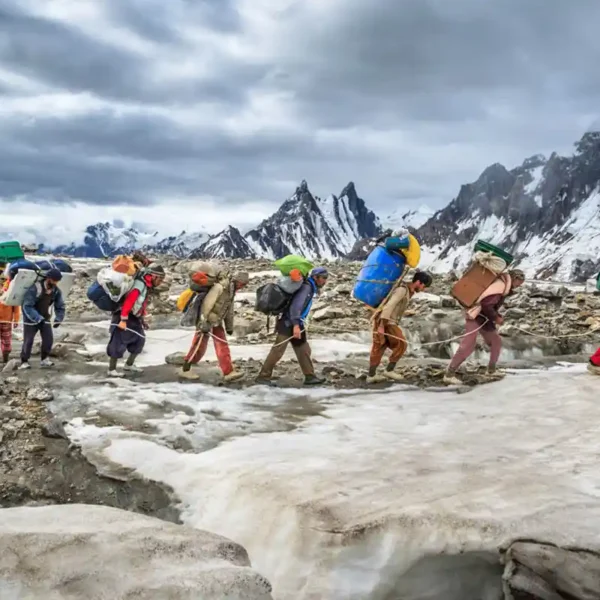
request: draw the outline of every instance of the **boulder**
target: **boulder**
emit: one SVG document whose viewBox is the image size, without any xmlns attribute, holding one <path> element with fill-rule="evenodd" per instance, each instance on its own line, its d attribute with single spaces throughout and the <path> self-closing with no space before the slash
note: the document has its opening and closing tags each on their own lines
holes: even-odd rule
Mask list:
<svg viewBox="0 0 600 600">
<path fill-rule="evenodd" d="M 319 309 L 315 312 L 312 319 L 316 322 L 328 320 L 345 317 L 349 315 L 347 311 L 337 307 L 330 306 Z"/>
<path fill-rule="evenodd" d="M 205 600 L 271 600 L 271 585 L 264 577 L 252 570 L 246 550 L 237 543 L 211 533 L 108 507 L 76 505 L 0 509 L 0 598 L 27 598 L 31 600 L 65 600 L 73 598 L 124 600 L 128 598 L 152 598 L 158 600 L 186 600 L 194 598 Z"/>
<path fill-rule="evenodd" d="M 38 386 L 33 386 L 28 389 L 27 394 L 27 400 L 31 401 L 44 402 L 48 402 L 54 400 L 54 396 L 53 392 L 49 389 Z"/>
</svg>

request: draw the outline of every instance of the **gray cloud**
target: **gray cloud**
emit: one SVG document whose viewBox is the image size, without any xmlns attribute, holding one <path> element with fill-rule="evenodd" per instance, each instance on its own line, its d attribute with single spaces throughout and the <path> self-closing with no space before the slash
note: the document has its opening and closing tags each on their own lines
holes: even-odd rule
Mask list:
<svg viewBox="0 0 600 600">
<path fill-rule="evenodd" d="M 0 111 L 0 197 L 9 200 L 24 196 L 52 204 L 70 200 L 109 206 L 162 204 L 172 197 L 193 199 L 200 195 L 224 198 L 230 208 L 252 201 L 282 201 L 304 177 L 318 195 L 336 192 L 351 178 L 366 201 L 381 213 L 422 200 L 438 205 L 452 199 L 462 182 L 474 179 L 487 164 L 501 160 L 511 166 L 535 152 L 567 151 L 597 111 L 600 81 L 595 75 L 600 43 L 594 27 L 600 22 L 600 4 L 595 0 L 500 0 L 490 3 L 479 0 L 328 0 L 292 3 L 271 18 L 258 3 L 248 20 L 248 0 L 172 0 L 107 0 L 99 19 L 46 13 L 32 0 L 0 0 L 0 95 L 4 99 Z"/>
</svg>

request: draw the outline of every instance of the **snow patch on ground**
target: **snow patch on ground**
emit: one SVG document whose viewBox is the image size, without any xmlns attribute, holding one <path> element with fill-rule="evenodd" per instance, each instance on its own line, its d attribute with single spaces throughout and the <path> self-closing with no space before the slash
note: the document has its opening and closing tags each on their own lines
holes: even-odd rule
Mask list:
<svg viewBox="0 0 600 600">
<path fill-rule="evenodd" d="M 321 597 L 336 599 L 360 599 L 377 592 L 402 588 L 402 575 L 427 555 L 497 550 L 500 545 L 515 537 L 539 537 L 546 541 L 595 547 L 599 544 L 589 523 L 600 517 L 600 475 L 597 468 L 597 443 L 600 419 L 596 380 L 583 373 L 584 364 L 524 373 L 464 394 L 419 392 L 400 387 L 382 392 L 321 396 L 322 411 L 301 421 L 294 430 L 241 435 L 201 454 L 182 454 L 150 439 L 107 428 L 98 444 L 97 428 L 75 421 L 70 428 L 72 435 L 107 460 L 172 486 L 181 501 L 185 523 L 233 538 L 248 548 L 255 567 L 271 580 L 277 599 Z M 292 403 L 282 390 L 276 400 L 265 389 L 263 402 Z M 258 389 L 250 389 L 230 399 L 245 405 Z M 308 400 L 316 392 L 297 391 Z M 229 402 L 225 395 L 214 403 Z"/>
</svg>

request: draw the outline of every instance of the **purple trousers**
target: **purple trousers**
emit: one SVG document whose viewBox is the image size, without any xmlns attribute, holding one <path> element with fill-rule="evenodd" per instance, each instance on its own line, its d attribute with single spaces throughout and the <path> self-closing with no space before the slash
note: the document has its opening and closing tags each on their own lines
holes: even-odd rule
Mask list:
<svg viewBox="0 0 600 600">
<path fill-rule="evenodd" d="M 467 319 L 466 324 L 465 336 L 462 339 L 459 347 L 452 359 L 449 366 L 450 370 L 457 370 L 471 355 L 476 350 L 477 338 L 480 333 L 490 350 L 490 357 L 489 366 L 495 367 L 499 358 L 502 347 L 502 340 L 497 330 L 491 330 L 478 329 L 482 326 L 478 321 Z"/>
</svg>

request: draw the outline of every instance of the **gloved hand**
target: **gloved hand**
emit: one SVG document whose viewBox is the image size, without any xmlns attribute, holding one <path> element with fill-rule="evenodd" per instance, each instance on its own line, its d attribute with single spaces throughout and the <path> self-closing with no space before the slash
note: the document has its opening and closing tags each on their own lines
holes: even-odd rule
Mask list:
<svg viewBox="0 0 600 600">
<path fill-rule="evenodd" d="M 142 320 L 142 326 L 144 330 L 149 330 L 150 327 L 148 322 L 144 320 Z"/>
<path fill-rule="evenodd" d="M 13 324 L 13 328 L 14 330 L 18 329 L 19 325 L 19 323 L 18 322 L 14 322 Z"/>
<path fill-rule="evenodd" d="M 204 321 L 201 326 L 199 330 L 203 333 L 208 333 L 210 332 L 212 328 L 210 323 L 208 321 Z"/>
</svg>

